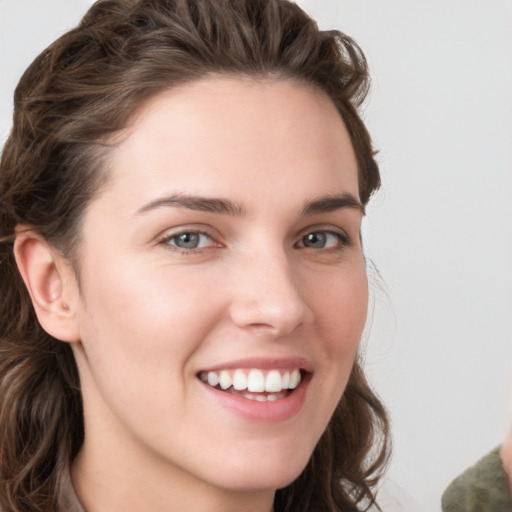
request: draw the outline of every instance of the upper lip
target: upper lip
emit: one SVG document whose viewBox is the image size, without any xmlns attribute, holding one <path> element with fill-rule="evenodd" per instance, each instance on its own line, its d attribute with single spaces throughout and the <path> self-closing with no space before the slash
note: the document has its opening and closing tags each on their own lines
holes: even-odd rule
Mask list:
<svg viewBox="0 0 512 512">
<path fill-rule="evenodd" d="M 313 368 L 310 361 L 302 357 L 268 358 L 270 357 L 250 357 L 252 358 L 247 358 L 232 360 L 217 364 L 201 369 L 200 372 L 241 369 L 259 369 L 263 370 L 280 369 L 292 369 L 297 368 L 308 372 L 312 372 Z"/>
</svg>

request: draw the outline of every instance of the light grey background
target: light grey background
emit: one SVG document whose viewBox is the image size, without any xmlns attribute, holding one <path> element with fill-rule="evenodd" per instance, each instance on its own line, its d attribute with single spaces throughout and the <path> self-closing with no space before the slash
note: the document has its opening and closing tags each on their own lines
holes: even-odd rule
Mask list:
<svg viewBox="0 0 512 512">
<path fill-rule="evenodd" d="M 338 27 L 358 41 L 367 55 L 374 81 L 366 109 L 366 120 L 378 148 L 384 188 L 373 201 L 363 230 L 367 253 L 382 274 L 385 288 L 372 284 L 375 311 L 366 350 L 367 369 L 374 384 L 388 406 L 392 420 L 395 450 L 388 477 L 414 497 L 426 512 L 438 511 L 441 492 L 453 477 L 501 441 L 512 409 L 512 84 L 512 1 L 506 0 L 304 0 L 300 2 L 327 28 Z M 0 0 L 0 139 L 5 140 L 10 124 L 12 93 L 19 76 L 35 56 L 58 35 L 75 24 L 92 1 L 79 0 Z"/>
<path fill-rule="evenodd" d="M 453 477 L 499 443 L 506 430 L 512 402 L 512 2 L 506 0 L 349 0 L 345 1 L 303 2 L 325 27 L 338 26 L 359 41 L 369 59 L 374 85 L 367 109 L 367 120 L 377 148 L 383 176 L 383 190 L 374 200 L 366 226 L 367 252 L 382 273 L 390 299 L 377 292 L 376 317 L 369 340 L 368 365 L 374 382 L 389 407 L 394 426 L 395 450 L 390 477 L 419 501 L 427 512 L 439 509 L 439 495 Z"/>
</svg>

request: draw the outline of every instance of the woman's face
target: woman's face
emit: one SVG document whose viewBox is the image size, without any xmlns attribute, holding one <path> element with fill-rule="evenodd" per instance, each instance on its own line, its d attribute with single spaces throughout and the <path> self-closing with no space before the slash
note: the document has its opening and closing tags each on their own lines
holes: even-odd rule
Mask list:
<svg viewBox="0 0 512 512">
<path fill-rule="evenodd" d="M 275 489 L 290 483 L 304 468 L 347 384 L 366 317 L 367 281 L 359 234 L 362 210 L 358 200 L 357 164 L 347 132 L 333 103 L 320 92 L 289 81 L 212 77 L 160 94 L 143 108 L 108 162 L 109 182 L 85 211 L 80 260 L 80 291 L 76 293 L 75 316 L 82 343 L 73 344 L 84 395 L 86 438 L 82 454 L 101 453 L 100 465 L 147 475 L 157 470 L 172 477 L 172 482 L 195 481 L 220 489 L 251 491 Z"/>
</svg>

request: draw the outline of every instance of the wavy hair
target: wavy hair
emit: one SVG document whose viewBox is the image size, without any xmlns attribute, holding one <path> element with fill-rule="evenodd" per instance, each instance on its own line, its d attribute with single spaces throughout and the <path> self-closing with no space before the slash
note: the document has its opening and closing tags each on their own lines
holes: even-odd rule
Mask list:
<svg viewBox="0 0 512 512">
<path fill-rule="evenodd" d="M 294 80 L 325 92 L 335 104 L 349 132 L 357 159 L 360 198 L 364 206 L 381 183 L 371 140 L 358 111 L 370 86 L 364 54 L 351 39 L 339 31 L 322 31 L 296 4 L 283 0 L 102 0 L 94 4 L 77 27 L 58 39 L 34 60 L 22 77 L 15 91 L 13 127 L 2 154 L 0 169 L 0 503 L 7 511 L 38 511 L 59 510 L 62 479 L 84 441 L 83 413 L 78 372 L 69 345 L 53 338 L 40 327 L 13 258 L 13 243 L 16 224 L 29 225 L 72 261 L 79 253 L 80 227 L 84 209 L 108 177 L 101 165 L 111 148 L 108 141 L 126 125 L 147 100 L 161 91 L 214 74 L 222 74 Z M 375 501 L 373 489 L 386 463 L 389 450 L 389 428 L 385 410 L 369 386 L 357 361 L 344 394 L 303 473 L 292 484 L 276 492 L 274 512 L 348 512 Z"/>
</svg>

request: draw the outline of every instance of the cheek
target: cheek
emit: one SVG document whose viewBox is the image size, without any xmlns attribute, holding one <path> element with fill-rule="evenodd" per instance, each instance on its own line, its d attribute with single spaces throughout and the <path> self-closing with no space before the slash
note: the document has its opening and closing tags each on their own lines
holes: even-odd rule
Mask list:
<svg viewBox="0 0 512 512">
<path fill-rule="evenodd" d="M 123 265 L 119 263 L 107 266 L 103 263 L 94 267 L 99 270 L 94 273 L 95 279 L 86 279 L 87 286 L 84 290 L 85 301 L 81 319 L 82 341 L 91 366 L 98 379 L 107 379 L 114 375 L 118 387 L 128 386 L 136 379 L 143 383 L 142 387 L 159 386 L 162 380 L 168 385 L 169 375 L 181 376 L 186 372 L 189 358 L 200 345 L 221 313 L 221 299 L 217 296 L 214 301 L 207 292 L 213 287 L 205 288 L 203 280 L 175 269 L 148 271 L 147 266 L 140 268 L 134 263 Z"/>
<path fill-rule="evenodd" d="M 332 276 L 329 286 L 317 290 L 312 296 L 315 306 L 318 333 L 323 345 L 325 364 L 322 368 L 323 374 L 319 380 L 319 386 L 323 389 L 319 394 L 324 396 L 327 403 L 326 407 L 333 410 L 341 397 L 349 378 L 352 369 L 366 321 L 368 301 L 368 286 L 364 263 L 353 265 L 338 276 Z"/>
<path fill-rule="evenodd" d="M 163 427 L 175 422 L 176 417 L 188 417 L 194 404 L 184 398 L 191 396 L 192 364 L 195 355 L 201 348 L 208 333 L 221 314 L 220 299 L 214 296 L 212 287 L 206 288 L 199 283 L 202 279 L 192 279 L 185 273 L 170 269 L 148 272 L 132 263 L 124 268 L 119 264 L 108 272 L 99 266 L 94 279 L 88 279 L 88 287 L 84 290 L 85 300 L 81 321 L 83 357 L 76 359 L 79 365 L 85 402 L 89 408 L 89 416 L 116 418 L 113 425 L 122 424 L 137 432 L 148 432 L 162 443 L 168 443 Z M 154 429 L 157 422 L 162 428 Z"/>
<path fill-rule="evenodd" d="M 151 268 L 150 264 L 134 262 L 118 263 L 108 266 L 103 263 L 94 267 L 97 271 L 88 273 L 95 275 L 94 279 L 89 278 L 85 293 L 87 309 L 97 317 L 101 317 L 112 329 L 134 332 L 140 329 L 160 332 L 162 337 L 168 339 L 198 327 L 203 323 L 208 323 L 207 311 L 212 311 L 212 305 L 206 293 L 209 288 L 205 287 L 204 278 L 200 272 L 186 272 L 174 267 L 166 268 L 162 266 Z M 189 319 L 195 317 L 195 322 Z"/>
<path fill-rule="evenodd" d="M 327 286 L 316 288 L 311 294 L 315 310 L 315 316 L 324 334 L 326 342 L 332 351 L 343 351 L 357 348 L 363 331 L 367 315 L 368 299 L 368 284 L 364 263 L 351 265 L 338 275 L 331 276 Z"/>
<path fill-rule="evenodd" d="M 347 265 L 330 274 L 328 279 L 324 276 L 320 279 L 308 280 L 309 305 L 315 312 L 314 334 L 312 338 L 314 343 L 309 346 L 319 358 L 315 368 L 315 375 L 310 385 L 311 409 L 308 415 L 309 420 L 304 430 L 304 437 L 309 440 L 310 446 L 314 446 L 326 428 L 344 392 L 352 370 L 366 319 L 368 295 L 366 274 L 364 262 Z"/>
</svg>

